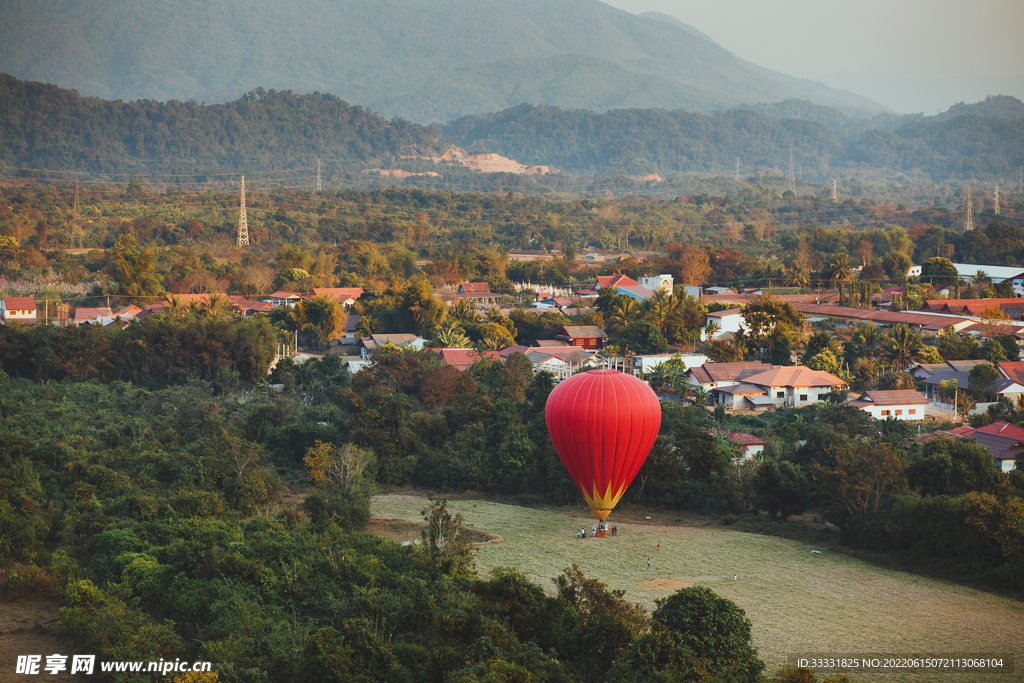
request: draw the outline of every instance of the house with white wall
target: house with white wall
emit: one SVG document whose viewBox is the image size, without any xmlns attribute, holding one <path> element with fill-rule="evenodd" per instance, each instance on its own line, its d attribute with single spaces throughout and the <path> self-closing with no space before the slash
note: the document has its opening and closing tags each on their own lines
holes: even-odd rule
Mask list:
<svg viewBox="0 0 1024 683">
<path fill-rule="evenodd" d="M 7 321 L 13 321 L 18 320 L 25 321 L 37 319 L 37 307 L 34 297 L 7 297 L 0 300 L 0 320 Z"/>
<path fill-rule="evenodd" d="M 642 276 L 638 278 L 638 285 L 654 292 L 659 290 L 663 290 L 668 294 L 672 294 L 674 286 L 673 276 L 670 274 L 662 274 L 653 276 Z"/>
<path fill-rule="evenodd" d="M 858 399 L 847 401 L 847 405 L 862 409 L 876 419 L 884 420 L 891 417 L 898 420 L 913 421 L 924 420 L 925 408 L 931 402 L 919 392 L 912 390 L 877 390 L 866 392 Z"/>
<path fill-rule="evenodd" d="M 743 379 L 744 383 L 765 387 L 768 391 L 768 397 L 774 399 L 776 407 L 799 407 L 816 403 L 826 400 L 834 388 L 846 387 L 846 382 L 828 372 L 812 370 L 804 366 L 792 366 L 788 367 L 778 367 Z"/>
<path fill-rule="evenodd" d="M 714 322 L 718 324 L 719 329 L 714 338 L 718 339 L 727 333 L 736 334 L 743 326 L 742 308 L 736 308 L 708 313 L 706 315 L 706 322 Z"/>
</svg>

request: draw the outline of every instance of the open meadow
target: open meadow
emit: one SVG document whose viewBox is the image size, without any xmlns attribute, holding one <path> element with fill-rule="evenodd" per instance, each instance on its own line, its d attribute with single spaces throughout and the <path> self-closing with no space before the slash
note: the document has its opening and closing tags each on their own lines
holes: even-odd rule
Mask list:
<svg viewBox="0 0 1024 683">
<path fill-rule="evenodd" d="M 501 539 L 478 546 L 476 561 L 481 576 L 498 566 L 516 566 L 547 591 L 553 591 L 552 578 L 574 562 L 584 573 L 626 593 L 626 599 L 654 610 L 654 601 L 684 586 L 703 585 L 738 604 L 753 623 L 753 640 L 770 673 L 783 666 L 787 653 L 811 653 L 860 656 L 871 654 L 927 654 L 945 657 L 996 653 L 1016 656 L 1017 673 L 990 674 L 939 672 L 849 674 L 854 681 L 939 681 L 953 683 L 981 680 L 992 683 L 1024 680 L 1023 603 L 954 584 L 879 567 L 823 549 L 820 554 L 810 552 L 816 548 L 801 542 L 735 531 L 725 527 L 672 524 L 673 516 L 646 519 L 643 513 L 615 510 L 607 521 L 618 526 L 618 536 L 599 539 L 576 540 L 575 531 L 594 522 L 586 509 L 536 509 L 477 500 L 449 500 L 449 511 L 462 514 L 466 525 Z M 372 511 L 377 519 L 420 521 L 427 499 L 418 495 L 391 494 L 374 497 Z M 417 525 L 394 523 L 392 538 L 418 538 Z"/>
</svg>

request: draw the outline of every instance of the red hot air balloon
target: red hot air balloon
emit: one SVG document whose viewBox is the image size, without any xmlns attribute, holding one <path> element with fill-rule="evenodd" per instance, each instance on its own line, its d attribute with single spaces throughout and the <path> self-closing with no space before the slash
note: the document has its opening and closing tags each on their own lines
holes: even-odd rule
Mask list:
<svg viewBox="0 0 1024 683">
<path fill-rule="evenodd" d="M 545 410 L 546 423 L 552 441 L 566 469 L 591 508 L 593 516 L 599 520 L 604 520 L 617 503 L 647 457 L 660 428 L 661 412 L 659 401 L 652 389 L 640 379 L 614 370 L 593 370 L 574 375 L 558 384 L 549 395 Z"/>
</svg>

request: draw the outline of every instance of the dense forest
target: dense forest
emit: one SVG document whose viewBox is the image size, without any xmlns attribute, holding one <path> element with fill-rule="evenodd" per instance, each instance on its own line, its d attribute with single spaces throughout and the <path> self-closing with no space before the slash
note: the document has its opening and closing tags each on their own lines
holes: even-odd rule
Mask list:
<svg viewBox="0 0 1024 683">
<path fill-rule="evenodd" d="M 526 105 L 428 128 L 398 119 L 390 120 L 329 95 L 254 90 L 233 103 L 205 106 L 195 102 L 111 101 L 80 97 L 77 93 L 0 74 L 0 169 L 7 175 L 40 175 L 32 171 L 73 171 L 111 176 L 130 174 L 162 182 L 206 184 L 225 182 L 225 175 L 262 174 L 263 180 L 289 186 L 314 184 L 317 159 L 323 159 L 323 178 L 328 187 L 355 187 L 399 181 L 361 172 L 382 167 L 441 174 L 412 176 L 407 182 L 436 189 L 485 190 L 532 187 L 534 191 L 650 193 L 672 196 L 673 187 L 627 180 L 657 173 L 672 181 L 683 174 L 712 174 L 726 176 L 734 187 L 756 173 L 789 174 L 791 152 L 794 176 L 821 182 L 839 173 L 845 185 L 898 172 L 926 181 L 979 179 L 1012 186 L 1024 161 L 1024 122 L 988 113 L 939 118 L 877 116 L 872 119 L 850 119 L 837 110 L 797 101 L 705 114 L 680 110 L 622 109 L 601 113 Z M 532 177 L 474 172 L 458 164 L 436 164 L 424 159 L 445 151 L 453 143 L 472 151 L 495 151 L 526 164 L 555 166 L 564 173 Z M 1015 111 L 1009 104 L 997 112 Z"/>
</svg>

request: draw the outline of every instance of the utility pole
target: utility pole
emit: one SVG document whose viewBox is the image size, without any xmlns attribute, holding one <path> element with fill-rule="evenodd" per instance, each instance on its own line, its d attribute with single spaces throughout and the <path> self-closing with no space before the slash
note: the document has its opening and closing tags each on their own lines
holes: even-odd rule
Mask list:
<svg viewBox="0 0 1024 683">
<path fill-rule="evenodd" d="M 835 178 L 832 178 L 832 199 L 833 203 L 838 203 L 837 192 L 837 182 Z"/>
<path fill-rule="evenodd" d="M 966 202 L 965 225 L 965 231 L 974 229 L 973 212 L 972 183 L 971 185 L 969 182 Z"/>
<path fill-rule="evenodd" d="M 995 215 L 1000 215 L 999 194 L 999 186 L 996 184 L 994 192 L 994 211 Z"/>
<path fill-rule="evenodd" d="M 321 173 L 321 161 L 318 157 L 317 162 L 316 187 L 316 191 L 318 194 L 322 192 Z"/>
<path fill-rule="evenodd" d="M 245 197 L 245 191 L 244 174 L 241 179 L 240 213 L 239 215 L 237 244 L 240 246 L 249 246 L 249 241 Z"/>
</svg>

